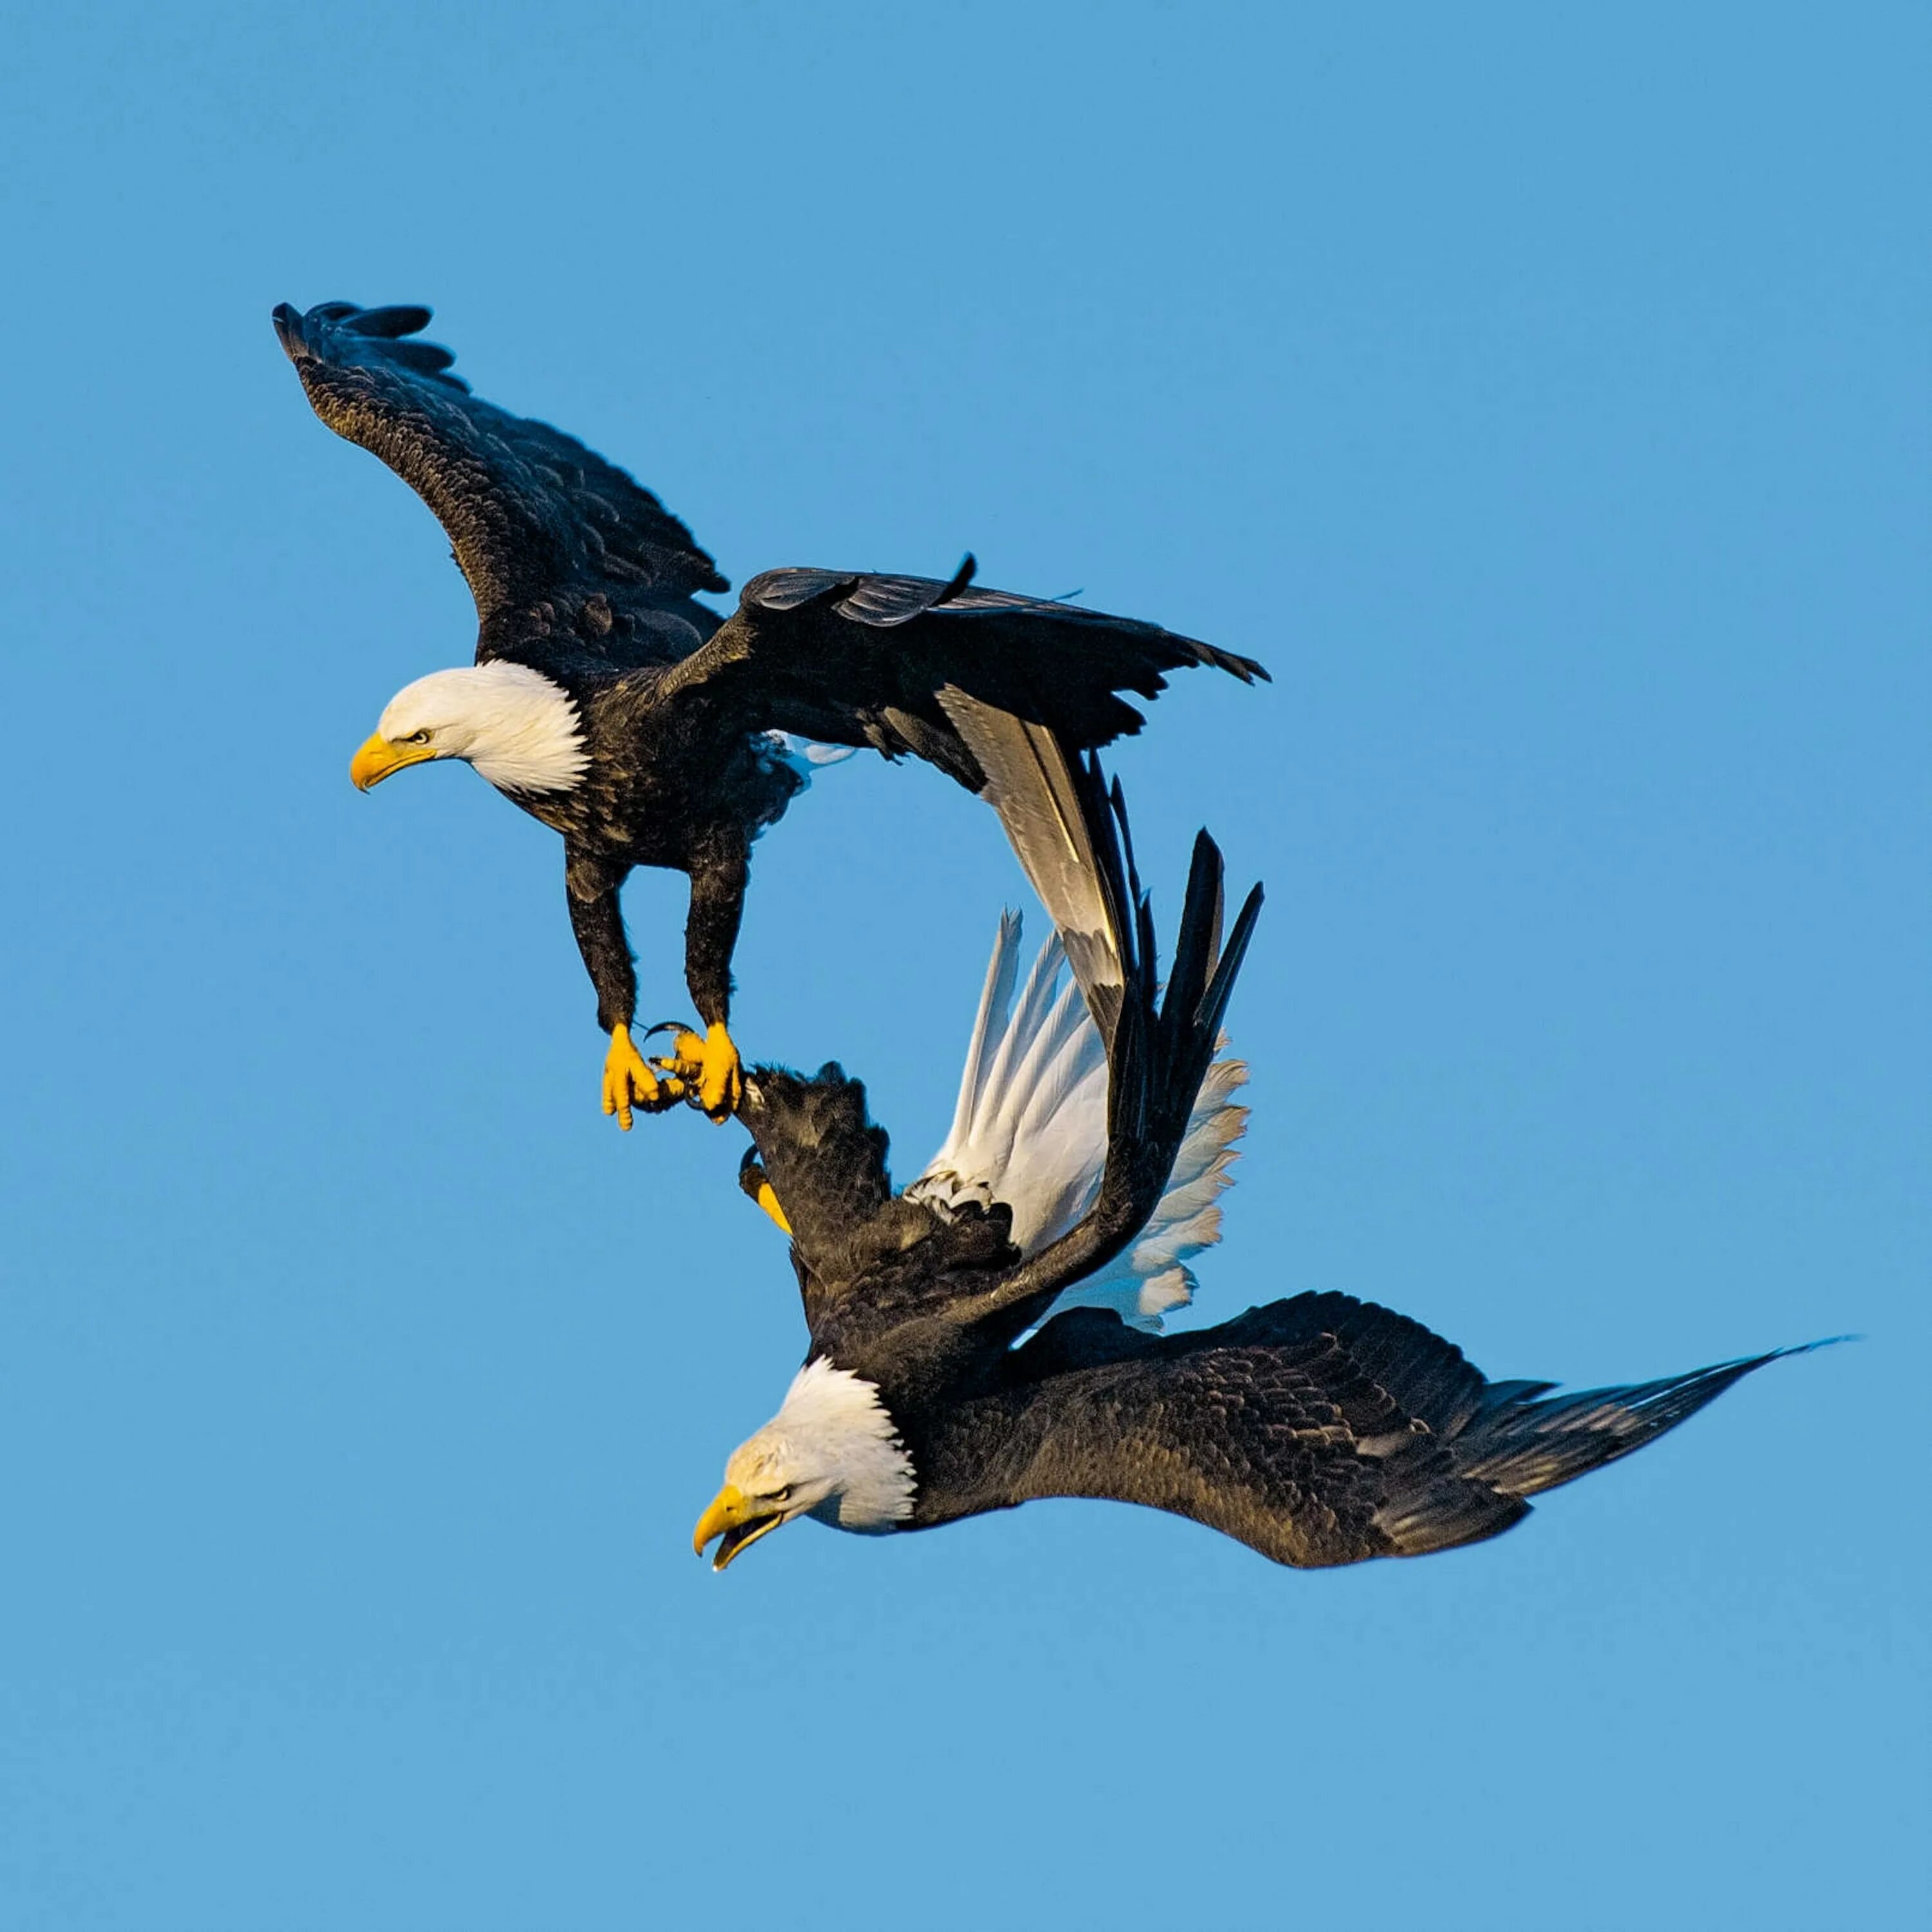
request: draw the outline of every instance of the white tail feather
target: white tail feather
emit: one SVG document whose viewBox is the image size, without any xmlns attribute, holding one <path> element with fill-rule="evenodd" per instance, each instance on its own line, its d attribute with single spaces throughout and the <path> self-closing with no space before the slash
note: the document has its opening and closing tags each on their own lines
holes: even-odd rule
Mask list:
<svg viewBox="0 0 1932 1932">
<path fill-rule="evenodd" d="M 1107 1076 L 1103 1044 L 1082 998 L 1066 975 L 1066 957 L 1057 933 L 1046 940 L 1015 1000 L 1022 922 L 1016 913 L 1002 916 L 968 1054 L 949 1138 L 907 1195 L 945 1210 L 960 1204 L 1004 1202 L 1012 1213 L 1012 1238 L 1024 1254 L 1035 1253 L 1071 1230 L 1094 1204 L 1106 1159 Z M 1159 1329 L 1163 1312 L 1190 1300 L 1195 1282 L 1186 1262 L 1219 1239 L 1221 1194 L 1248 1112 L 1231 1098 L 1248 1076 L 1240 1061 L 1218 1060 L 1202 1084 L 1168 1187 L 1138 1240 L 1103 1271 L 1062 1295 L 1053 1306 L 1111 1306 L 1136 1328 Z"/>
<path fill-rule="evenodd" d="M 1062 1294 L 1054 1309 L 1088 1306 L 1113 1308 L 1131 1325 L 1158 1330 L 1163 1312 L 1192 1301 L 1196 1281 L 1186 1262 L 1220 1239 L 1220 1194 L 1232 1181 L 1229 1169 L 1238 1154 L 1234 1144 L 1245 1130 L 1249 1110 L 1232 1099 L 1249 1077 L 1244 1062 L 1228 1058 L 1214 1063 L 1202 1084 L 1168 1187 L 1145 1229 L 1134 1245 L 1102 1271 Z"/>
<path fill-rule="evenodd" d="M 1038 1251 L 1076 1223 L 1096 1192 L 1105 1151 L 1106 1066 L 1100 1040 L 1075 988 L 1064 981 L 1064 955 L 1057 934 L 1047 940 L 1014 1000 L 1022 921 L 1010 912 L 1002 918 L 966 1063 L 951 1133 L 908 1196 L 944 1208 L 970 1200 L 985 1207 L 1000 1200 L 1012 1211 L 1012 1238 L 1024 1253 Z"/>
<path fill-rule="evenodd" d="M 1017 970 L 1020 915 L 1010 909 L 1003 911 L 968 1049 L 953 1120 L 940 1160 L 957 1143 L 964 1144 L 970 1137 L 974 1112 L 988 1074 L 992 1058 L 1000 1042 L 994 1033 L 994 1016 L 999 1015 L 1002 1025 L 1010 1008 Z"/>
</svg>

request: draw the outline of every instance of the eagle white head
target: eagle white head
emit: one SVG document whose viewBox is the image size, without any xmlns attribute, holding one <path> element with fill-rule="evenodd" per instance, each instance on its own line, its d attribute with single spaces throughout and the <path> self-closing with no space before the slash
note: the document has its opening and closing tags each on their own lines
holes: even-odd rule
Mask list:
<svg viewBox="0 0 1932 1932">
<path fill-rule="evenodd" d="M 867 1534 L 890 1532 L 911 1514 L 916 1486 L 913 1465 L 875 1385 L 820 1358 L 808 1362 L 795 1378 L 778 1414 L 734 1451 L 728 1461 L 725 1484 L 695 1527 L 693 1549 L 700 1556 L 713 1538 L 722 1538 L 712 1567 L 721 1572 L 748 1545 L 799 1515 L 808 1515 L 840 1528 Z"/>
<path fill-rule="evenodd" d="M 500 662 L 436 671 L 407 685 L 388 702 L 374 734 L 357 752 L 350 769 L 352 781 L 364 791 L 394 772 L 411 764 L 448 758 L 465 759 L 497 788 L 513 793 L 541 794 L 568 789 L 578 784 L 590 761 L 576 704 L 561 686 L 527 666 Z"/>
</svg>

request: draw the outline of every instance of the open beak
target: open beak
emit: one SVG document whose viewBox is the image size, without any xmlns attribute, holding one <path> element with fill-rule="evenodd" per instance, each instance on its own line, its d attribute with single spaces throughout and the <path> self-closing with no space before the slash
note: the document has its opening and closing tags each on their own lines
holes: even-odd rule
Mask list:
<svg viewBox="0 0 1932 1932">
<path fill-rule="evenodd" d="M 742 1550 L 786 1520 L 784 1509 L 746 1497 L 735 1485 L 727 1483 L 699 1520 L 694 1534 L 693 1551 L 701 1556 L 713 1538 L 723 1538 L 712 1564 L 715 1572 L 722 1572 Z"/>
<path fill-rule="evenodd" d="M 428 746 L 394 743 L 374 734 L 359 748 L 352 760 L 349 775 L 358 790 L 365 792 L 395 771 L 406 766 L 437 756 Z"/>
</svg>

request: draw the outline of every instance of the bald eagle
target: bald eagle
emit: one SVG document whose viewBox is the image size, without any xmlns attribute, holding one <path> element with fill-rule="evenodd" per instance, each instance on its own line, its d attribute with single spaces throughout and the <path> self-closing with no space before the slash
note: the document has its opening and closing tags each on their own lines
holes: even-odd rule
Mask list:
<svg viewBox="0 0 1932 1932">
<path fill-rule="evenodd" d="M 658 1106 L 667 1096 L 632 1039 L 637 986 L 618 894 L 634 866 L 682 870 L 691 880 L 685 970 L 704 1034 L 697 1092 L 706 1112 L 725 1118 L 736 1100 L 741 1069 L 728 1029 L 730 972 L 754 838 L 782 815 L 826 746 L 920 757 L 978 794 L 991 782 L 954 722 L 955 706 L 970 700 L 1089 748 L 1138 729 L 1142 716 L 1118 694 L 1156 694 L 1168 670 L 1208 664 L 1247 682 L 1268 675 L 1257 663 L 1145 622 L 974 586 L 971 557 L 950 580 L 799 568 L 769 570 L 750 581 L 728 619 L 697 600 L 729 587 L 686 526 L 624 472 L 545 423 L 512 416 L 470 394 L 446 350 L 417 339 L 428 309 L 334 303 L 274 310 L 274 327 L 317 415 L 336 433 L 376 454 L 416 490 L 443 524 L 480 618 L 474 664 L 430 673 L 393 697 L 350 768 L 363 790 L 410 764 L 458 758 L 563 836 L 569 916 L 609 1038 L 602 1104 L 628 1130 L 634 1105 Z"/>
<path fill-rule="evenodd" d="M 1018 922 L 1001 924 L 947 1143 L 916 1181 L 896 1195 L 887 1176 L 886 1135 L 868 1120 L 862 1087 L 830 1064 L 812 1078 L 758 1066 L 747 1073 L 740 1112 L 753 1138 L 743 1184 L 790 1234 L 811 1347 L 776 1415 L 730 1455 L 723 1486 L 696 1526 L 693 1544 L 722 1570 L 752 1543 L 800 1515 L 863 1534 L 928 1528 L 1036 1498 L 1082 1497 L 1132 1502 L 1192 1518 L 1284 1564 L 1306 1568 L 1430 1552 L 1496 1536 L 1529 1512 L 1528 1498 L 1630 1452 L 1682 1421 L 1772 1354 L 1645 1383 L 1558 1395 L 1546 1382 L 1488 1382 L 1452 1345 L 1406 1316 L 1340 1293 L 1304 1293 L 1195 1332 L 1161 1334 L 1162 1316 L 1192 1298 L 1191 1259 L 1219 1238 L 1219 1196 L 1244 1123 L 1239 1062 L 1215 1057 L 1222 1015 L 1258 910 L 1258 888 L 1219 947 L 1222 863 L 1211 840 L 1199 837 L 1165 998 L 1156 997 L 1150 914 L 1135 878 L 1117 787 L 1110 802 L 1090 760 L 1076 776 L 1105 943 L 1080 939 L 1082 994 L 1066 985 L 1062 938 L 1049 938 L 1017 998 Z"/>
</svg>

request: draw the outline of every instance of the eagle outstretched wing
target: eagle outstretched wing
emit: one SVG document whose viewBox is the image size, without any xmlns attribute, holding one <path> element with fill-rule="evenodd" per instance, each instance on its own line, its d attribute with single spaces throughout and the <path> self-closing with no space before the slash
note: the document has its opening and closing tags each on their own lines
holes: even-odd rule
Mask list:
<svg viewBox="0 0 1932 1932">
<path fill-rule="evenodd" d="M 477 397 L 451 371 L 452 352 L 417 338 L 431 317 L 428 308 L 326 303 L 302 312 L 286 304 L 273 311 L 275 329 L 316 414 L 332 430 L 376 454 L 424 498 L 442 526 L 476 601 L 482 623 L 478 658 L 530 655 L 516 648 L 531 635 L 528 614 L 550 607 L 538 625 L 562 624 L 573 651 L 622 666 L 662 660 L 693 648 L 717 626 L 718 614 L 690 601 L 692 593 L 729 587 L 686 526 L 626 473 L 550 424 L 514 416 Z M 688 626 L 626 623 L 626 616 L 639 612 L 682 617 Z"/>
<path fill-rule="evenodd" d="M 656 700 L 700 710 L 718 724 L 751 730 L 775 728 L 833 743 L 870 746 L 890 756 L 918 755 L 978 793 L 988 777 L 947 710 L 949 692 L 1055 733 L 1069 752 L 1096 748 L 1141 728 L 1143 716 L 1118 694 L 1125 690 L 1150 700 L 1165 688 L 1166 673 L 1193 665 L 1214 666 L 1248 682 L 1268 675 L 1258 662 L 1148 623 L 1066 603 L 976 587 L 970 556 L 950 580 L 792 568 L 764 572 L 745 586 L 736 610 L 705 646 L 678 664 L 656 689 Z"/>
<path fill-rule="evenodd" d="M 1002 1429 L 1030 1448 L 1000 1469 L 989 1490 L 958 1499 L 973 1511 L 1039 1498 L 1078 1496 L 1137 1502 L 1202 1522 L 1287 1564 L 1318 1567 L 1451 1548 L 1498 1534 L 1529 1513 L 1528 1498 L 1629 1454 L 1678 1425 L 1749 1372 L 1793 1350 L 1778 1351 L 1646 1383 L 1555 1395 L 1549 1382 L 1489 1382 L 1453 1345 L 1405 1316 L 1333 1293 L 1304 1295 L 1256 1310 L 1216 1328 L 1156 1338 L 1134 1334 L 1108 1312 L 1079 1310 L 1054 1318 L 1016 1354 L 1015 1369 L 1030 1387 L 1009 1400 Z M 970 1436 L 985 1423 L 962 1410 L 958 1452 L 970 1460 Z"/>
</svg>

